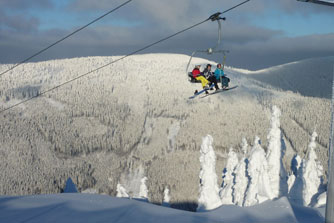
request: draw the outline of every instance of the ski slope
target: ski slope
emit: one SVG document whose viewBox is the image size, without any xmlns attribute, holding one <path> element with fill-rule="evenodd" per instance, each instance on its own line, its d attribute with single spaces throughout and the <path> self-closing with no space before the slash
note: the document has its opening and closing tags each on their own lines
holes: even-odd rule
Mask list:
<svg viewBox="0 0 334 223">
<path fill-rule="evenodd" d="M 333 77 L 334 67 L 334 57 L 328 57 L 324 58 L 317 58 L 294 62 L 273 67 L 256 71 L 243 71 L 244 73 L 249 75 L 257 80 L 271 85 L 282 90 L 295 92 L 305 96 L 317 97 L 324 98 L 331 98 L 331 89 Z"/>
<path fill-rule="evenodd" d="M 65 194 L 43 195 L 16 197 L 0 197 L 0 222 L 12 223 L 21 222 L 32 222 L 36 223 L 53 222 L 73 223 L 80 222 L 108 222 L 119 223 L 123 222 L 154 223 L 158 222 L 163 223 L 178 222 L 191 223 L 222 222 L 231 223 L 235 222 L 250 223 L 258 223 L 262 222 L 271 223 L 322 223 L 324 220 L 319 211 L 315 209 L 291 205 L 285 197 L 274 201 L 269 201 L 259 205 L 245 208 L 229 205 L 220 207 L 212 211 L 196 213 L 178 210 L 155 205 L 139 201 L 119 198 L 115 198 L 104 195 L 76 194 Z"/>
</svg>

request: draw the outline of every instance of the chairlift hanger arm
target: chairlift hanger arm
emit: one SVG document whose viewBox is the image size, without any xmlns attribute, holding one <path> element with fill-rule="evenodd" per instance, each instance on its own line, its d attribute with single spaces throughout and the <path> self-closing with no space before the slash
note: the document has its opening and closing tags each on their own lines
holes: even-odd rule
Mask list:
<svg viewBox="0 0 334 223">
<path fill-rule="evenodd" d="M 214 21 L 222 20 L 226 20 L 226 18 L 225 17 L 221 17 L 219 16 L 223 13 L 218 12 L 214 14 L 209 17 L 209 20 Z"/>
<path fill-rule="evenodd" d="M 251 0 L 247 0 L 226 10 L 222 12 L 219 12 L 215 13 L 212 15 L 206 20 L 204 21 L 208 21 L 210 20 L 214 22 L 215 21 L 219 22 L 218 23 L 218 39 L 217 44 L 214 48 L 210 48 L 206 50 L 197 50 L 193 52 L 188 62 L 186 70 L 187 76 L 188 74 L 188 70 L 190 65 L 193 58 L 197 52 L 202 52 L 210 54 L 217 53 L 222 53 L 224 56 L 225 58 L 226 53 L 230 53 L 229 52 L 228 50 L 217 50 L 217 49 L 221 42 L 221 20 L 226 20 L 226 18 L 225 17 L 221 17 L 221 15 L 238 7 L 250 1 Z"/>
<path fill-rule="evenodd" d="M 238 7 L 250 1 L 251 0 L 247 0 L 243 2 L 234 6 L 234 7 L 228 9 L 222 12 L 218 12 L 210 16 L 207 20 L 215 21 L 218 20 L 225 20 L 225 17 L 220 17 L 220 15 L 221 15 Z"/>
</svg>

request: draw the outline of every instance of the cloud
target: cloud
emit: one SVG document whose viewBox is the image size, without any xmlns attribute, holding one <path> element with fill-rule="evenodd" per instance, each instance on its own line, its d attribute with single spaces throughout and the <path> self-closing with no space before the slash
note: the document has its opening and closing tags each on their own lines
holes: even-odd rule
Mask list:
<svg viewBox="0 0 334 223">
<path fill-rule="evenodd" d="M 23 33 L 28 32 L 36 32 L 40 24 L 40 20 L 36 17 L 31 15 L 28 9 L 50 9 L 54 6 L 51 0 L 0 0 L 0 30 L 4 30 L 8 29 L 13 31 L 17 31 Z"/>
<path fill-rule="evenodd" d="M 24 33 L 36 32 L 40 23 L 38 18 L 32 17 L 26 17 L 19 15 L 14 15 L 10 16 L 5 13 L 0 11 L 0 30 L 3 29 L 8 29 L 19 32 Z"/>
<path fill-rule="evenodd" d="M 4 10 L 5 9 L 19 10 L 31 8 L 50 8 L 54 5 L 53 4 L 51 0 L 1 0 L 0 3 L 0 8 Z"/>
<path fill-rule="evenodd" d="M 179 0 L 142 0 L 134 1 L 107 17 L 102 21 L 91 26 L 44 53 L 34 60 L 42 60 L 80 56 L 111 55 L 127 54 L 207 18 L 212 14 L 218 11 L 223 11 L 243 1 L 228 0 L 224 1 L 218 0 L 203 1 Z M 283 14 L 326 12 L 323 8 L 311 7 L 312 4 L 303 3 L 292 0 L 251 0 L 250 2 L 226 14 L 227 20 L 222 23 L 223 35 L 222 48 L 230 50 L 228 57 L 228 63 L 232 66 L 251 69 L 257 69 L 292 61 L 311 57 L 332 55 L 333 49 L 333 35 L 316 35 L 287 38 L 283 30 L 276 30 L 255 26 L 251 21 L 251 17 L 268 14 L 268 10 L 277 9 Z M 39 19 L 30 16 L 0 13 L 0 52 L 5 52 L 0 55 L 0 63 L 17 62 L 33 54 L 70 33 L 74 29 L 63 29 L 39 30 Z M 195 50 L 204 49 L 215 46 L 217 42 L 217 22 L 208 22 L 206 23 L 142 52 L 142 53 L 157 52 L 181 53 L 190 54 Z M 80 21 L 88 14 L 102 14 L 126 1 L 120 0 L 113 1 L 107 0 L 94 1 L 88 0 L 74 0 L 67 5 L 68 12 L 76 15 Z M 52 1 L 33 0 L 21 1 L 2 0 L 0 4 L 9 8 L 26 1 L 25 5 L 16 6 L 22 9 L 30 7 L 28 3 L 34 2 L 38 7 L 52 7 Z M 220 60 L 219 56 L 213 56 L 212 59 Z M 131 26 L 118 21 L 136 25 Z"/>
</svg>

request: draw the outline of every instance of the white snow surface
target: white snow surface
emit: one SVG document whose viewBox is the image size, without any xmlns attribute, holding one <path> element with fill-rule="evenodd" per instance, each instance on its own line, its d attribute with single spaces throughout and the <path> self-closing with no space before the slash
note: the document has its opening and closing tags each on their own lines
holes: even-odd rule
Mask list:
<svg viewBox="0 0 334 223">
<path fill-rule="evenodd" d="M 170 198 L 169 191 L 168 187 L 165 187 L 164 192 L 164 197 L 163 201 L 162 206 L 169 207 L 170 207 L 170 203 L 169 205 L 170 201 Z"/>
<path fill-rule="evenodd" d="M 286 182 L 287 176 L 282 160 L 284 149 L 282 143 L 282 139 L 280 127 L 280 122 L 279 117 L 281 116 L 281 112 L 277 106 L 273 106 L 273 111 L 271 121 L 271 128 L 267 138 L 269 143 L 268 148 L 267 154 L 268 170 L 268 174 L 270 182 L 271 189 L 274 197 L 287 196 L 288 188 Z"/>
<path fill-rule="evenodd" d="M 140 188 L 139 197 L 137 198 L 146 199 L 148 198 L 148 189 L 146 185 L 147 177 L 145 177 L 141 179 L 141 183 Z"/>
<path fill-rule="evenodd" d="M 330 81 L 327 69 L 332 60 L 327 60 L 306 74 L 302 70 L 304 61 L 253 72 L 227 68 L 227 72 L 237 89 L 197 100 L 188 100 L 194 89 L 198 89 L 200 85 L 187 83 L 183 71 L 188 58 L 184 55 L 167 55 L 156 54 L 135 56 L 81 80 L 37 100 L 33 103 L 21 105 L 6 116 L 0 117 L 4 127 L 0 136 L 0 153 L 5 158 L 0 162 L 1 174 L 0 190 L 3 194 L 56 193 L 63 183 L 57 176 L 68 176 L 73 173 L 79 192 L 91 187 L 102 193 L 112 193 L 121 197 L 144 197 L 149 194 L 148 200 L 158 204 L 164 198 L 174 204 L 184 201 L 193 201 L 198 198 L 199 148 L 201 137 L 209 133 L 214 136 L 204 137 L 201 148 L 201 161 L 199 210 L 215 210 L 203 213 L 193 213 L 159 207 L 147 203 L 98 195 L 81 194 L 67 194 L 14 197 L 0 197 L 0 222 L 169 222 L 323 222 L 317 210 L 290 204 L 285 197 L 270 201 L 277 196 L 277 189 L 271 187 L 271 182 L 281 181 L 283 175 L 276 176 L 282 161 L 277 160 L 281 139 L 288 143 L 289 153 L 285 155 L 285 165 L 296 154 L 304 154 L 309 133 L 315 129 L 319 130 L 319 137 L 310 144 L 308 154 L 296 167 L 295 175 L 289 178 L 289 199 L 303 203 L 307 195 L 322 206 L 324 195 L 316 197 L 318 181 L 322 171 L 315 152 L 321 155 L 322 163 L 326 163 L 326 151 L 329 119 L 328 100 L 304 97 L 290 92 L 280 92 L 262 83 L 268 83 L 285 90 L 295 90 L 305 95 L 313 95 L 318 92 L 307 86 L 297 86 L 296 78 L 311 83 L 312 73 L 319 72 L 319 79 L 312 87 L 323 89 L 317 96 L 326 98 L 327 86 Z M 23 93 L 35 94 L 71 78 L 75 74 L 89 71 L 91 67 L 103 65 L 112 58 L 84 58 L 25 64 L 10 76 L 4 76 L 5 82 L 0 83 L 4 90 L 0 92 L 0 106 L 4 108 L 24 99 Z M 221 206 L 217 175 L 226 163 L 216 161 L 215 148 L 220 160 L 226 160 L 226 148 L 237 147 L 242 137 L 253 138 L 257 134 L 266 141 L 262 146 L 258 137 L 247 155 L 246 138 L 243 142 L 241 160 L 234 167 L 235 183 L 232 187 L 234 203 L 240 205 L 255 205 L 251 207 Z M 282 108 L 281 124 L 275 109 L 267 139 L 269 121 L 266 117 L 274 103 Z M 305 186 L 304 181 L 315 179 L 316 187 Z M 162 191 L 165 185 L 171 189 L 171 197 Z M 195 58 L 194 63 L 209 63 L 205 59 Z M 315 169 L 305 169 L 307 158 Z M 147 194 L 146 181 L 151 192 Z M 284 137 L 280 134 L 279 129 L 284 130 Z M 267 154 L 263 148 L 267 148 L 271 152 Z M 316 146 L 321 149 L 312 152 Z M 306 75 L 305 80 L 298 74 Z M 172 84 L 171 79 L 179 80 Z M 40 136 L 41 129 L 45 137 Z M 149 178 L 143 181 L 147 173 Z M 324 80 L 327 85 L 320 85 Z M 309 173 L 305 179 L 304 172 Z"/>
<path fill-rule="evenodd" d="M 304 204 L 307 205 L 311 205 L 312 200 L 313 196 L 317 194 L 319 192 L 319 188 L 321 184 L 322 170 L 322 166 L 318 164 L 317 160 L 317 156 L 315 152 L 316 145 L 315 141 L 317 136 L 317 132 L 313 132 L 309 146 L 308 155 L 307 159 L 304 161 L 303 170 L 303 192 Z"/>
<path fill-rule="evenodd" d="M 274 197 L 270 186 L 270 182 L 268 174 L 268 165 L 265 152 L 261 146 L 259 142 L 259 137 L 255 137 L 254 145 L 250 153 L 249 160 L 248 168 L 248 172 L 250 177 L 250 183 L 247 192 L 245 200 L 245 206 L 249 206 L 261 203 L 269 199 L 273 199 Z"/>
<path fill-rule="evenodd" d="M 247 74 L 260 81 L 281 89 L 296 92 L 306 96 L 313 96 L 320 97 L 331 98 L 331 88 L 333 76 L 334 56 L 330 57 L 308 59 L 289 63 L 260 70 L 256 71 L 237 70 L 243 73 Z"/>
<path fill-rule="evenodd" d="M 248 179 L 246 166 L 248 161 L 246 157 L 246 156 L 248 149 L 248 145 L 247 140 L 243 137 L 241 148 L 243 154 L 241 159 L 237 165 L 235 169 L 235 180 L 234 178 L 235 184 L 233 185 L 234 199 L 234 203 L 239 206 L 244 206 L 244 203 L 245 195 L 248 185 L 249 179 Z"/>
<path fill-rule="evenodd" d="M 233 195 L 232 197 L 233 192 L 234 178 L 233 174 L 238 164 L 238 157 L 232 147 L 231 147 L 228 154 L 228 157 L 226 166 L 224 170 L 223 177 L 223 184 L 221 189 L 219 192 L 219 194 L 223 204 L 233 204 Z"/>
<path fill-rule="evenodd" d="M 285 197 L 279 199 L 274 201 L 268 201 L 262 204 L 251 207 L 243 208 L 236 206 L 229 205 L 221 207 L 209 212 L 203 212 L 197 213 L 178 210 L 129 199 L 111 197 L 106 195 L 99 195 L 74 193 L 72 194 L 61 194 L 9 197 L 0 197 L 0 222 L 13 223 L 21 222 L 48 223 L 58 222 L 67 223 L 103 222 L 124 223 L 132 222 L 143 223 L 168 223 L 172 222 L 211 223 L 219 222 L 234 223 L 238 222 L 247 223 L 258 223 L 262 222 L 271 223 L 318 223 L 323 222 L 323 217 L 317 209 L 302 207 L 291 205 Z"/>
<path fill-rule="evenodd" d="M 125 197 L 128 198 L 129 196 L 126 190 L 121 184 L 117 184 L 117 192 L 116 197 L 123 198 L 121 197 Z"/>
<path fill-rule="evenodd" d="M 219 196 L 219 190 L 216 172 L 215 168 L 216 164 L 216 156 L 212 146 L 213 140 L 212 136 L 208 135 L 209 136 L 204 137 L 200 152 L 201 154 L 200 158 L 201 168 L 199 177 L 200 179 L 200 193 L 198 201 L 198 206 L 197 211 L 211 210 L 223 205 Z"/>
</svg>

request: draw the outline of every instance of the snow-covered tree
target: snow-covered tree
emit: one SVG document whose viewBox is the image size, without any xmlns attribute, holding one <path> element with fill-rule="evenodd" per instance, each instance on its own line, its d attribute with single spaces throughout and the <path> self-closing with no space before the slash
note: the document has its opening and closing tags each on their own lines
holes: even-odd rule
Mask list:
<svg viewBox="0 0 334 223">
<path fill-rule="evenodd" d="M 268 174 L 268 166 L 265 152 L 261 146 L 259 142 L 260 141 L 259 136 L 255 138 L 254 146 L 253 146 L 249 156 L 248 173 L 250 178 L 250 182 L 247 191 L 244 205 L 249 206 L 261 203 L 266 200 L 274 198 L 273 194 L 271 190 L 269 177 Z"/>
<path fill-rule="evenodd" d="M 139 198 L 144 199 L 146 199 L 147 201 L 148 197 L 148 190 L 146 184 L 147 177 L 143 177 L 141 180 L 141 182 L 139 194 Z"/>
<path fill-rule="evenodd" d="M 143 165 L 140 165 L 136 168 L 130 168 L 130 172 L 126 172 L 121 176 L 121 180 L 123 187 L 127 188 L 127 194 L 132 198 L 146 199 L 147 197 L 147 191 L 146 182 L 147 178 L 145 176 L 145 169 L 141 166 Z M 131 162 L 129 165 L 131 166 Z"/>
<path fill-rule="evenodd" d="M 234 152 L 233 148 L 230 148 L 228 155 L 227 163 L 225 168 L 223 172 L 223 180 L 222 187 L 219 192 L 219 194 L 223 204 L 233 204 L 233 192 L 232 188 L 234 183 L 234 171 L 236 167 L 238 164 L 238 157 L 236 153 Z"/>
<path fill-rule="evenodd" d="M 246 171 L 246 167 L 248 160 L 247 162 L 246 156 L 248 148 L 248 144 L 246 139 L 244 137 L 242 140 L 242 148 L 243 156 L 238 164 L 235 169 L 235 183 L 233 187 L 234 201 L 235 205 L 243 206 L 245 197 L 245 194 L 249 181 Z"/>
<path fill-rule="evenodd" d="M 303 205 L 303 197 L 302 193 L 303 189 L 303 166 L 305 161 L 301 159 L 300 155 L 295 155 L 291 162 L 291 167 L 293 174 L 290 175 L 288 181 L 289 194 L 288 195 L 290 200 L 297 204 Z"/>
<path fill-rule="evenodd" d="M 123 198 L 121 197 L 129 198 L 129 196 L 125 188 L 119 183 L 117 185 L 117 193 L 116 197 L 118 197 Z"/>
<path fill-rule="evenodd" d="M 297 153 L 293 158 L 291 162 L 291 167 L 292 173 L 289 175 L 287 183 L 288 183 L 288 191 L 289 195 L 293 187 L 296 182 L 296 180 L 298 180 L 300 179 L 297 179 L 298 173 L 300 170 L 300 168 L 302 161 L 299 155 Z"/>
<path fill-rule="evenodd" d="M 270 186 L 274 197 L 279 197 L 287 194 L 288 190 L 287 183 L 287 174 L 283 165 L 282 159 L 283 153 L 282 136 L 281 138 L 280 122 L 279 118 L 281 114 L 280 110 L 277 106 L 273 106 L 272 111 L 273 109 L 271 120 L 271 128 L 267 137 L 268 141 L 267 159 L 268 165 L 268 174 L 270 182 Z"/>
<path fill-rule="evenodd" d="M 202 139 L 203 141 L 201 147 L 200 154 L 201 152 L 200 158 L 201 170 L 199 176 L 200 180 L 198 206 L 197 211 L 201 211 L 210 210 L 218 207 L 222 205 L 219 195 L 219 189 L 217 180 L 217 176 L 215 168 L 216 160 L 216 156 L 214 150 L 212 146 L 213 140 L 212 136 L 208 135 Z"/>
<path fill-rule="evenodd" d="M 241 149 L 242 152 L 245 157 L 248 151 L 248 143 L 246 139 L 246 138 L 242 138 Z"/>
<path fill-rule="evenodd" d="M 316 144 L 315 139 L 316 141 L 317 134 L 318 133 L 314 132 L 311 137 L 311 141 L 308 147 L 308 155 L 304 165 L 303 166 L 303 193 L 304 205 L 310 205 L 312 201 L 312 197 L 319 192 L 319 187 L 321 184 L 322 173 L 323 169 L 321 165 L 317 162 L 317 156 L 315 152 Z"/>
<path fill-rule="evenodd" d="M 165 187 L 164 192 L 164 197 L 163 201 L 162 206 L 168 207 L 170 206 L 169 202 L 170 204 L 170 198 L 169 191 L 168 187 Z"/>
<path fill-rule="evenodd" d="M 288 194 L 289 194 L 296 180 L 296 176 L 293 174 L 292 174 L 288 176 L 287 185 L 288 183 Z"/>
</svg>

